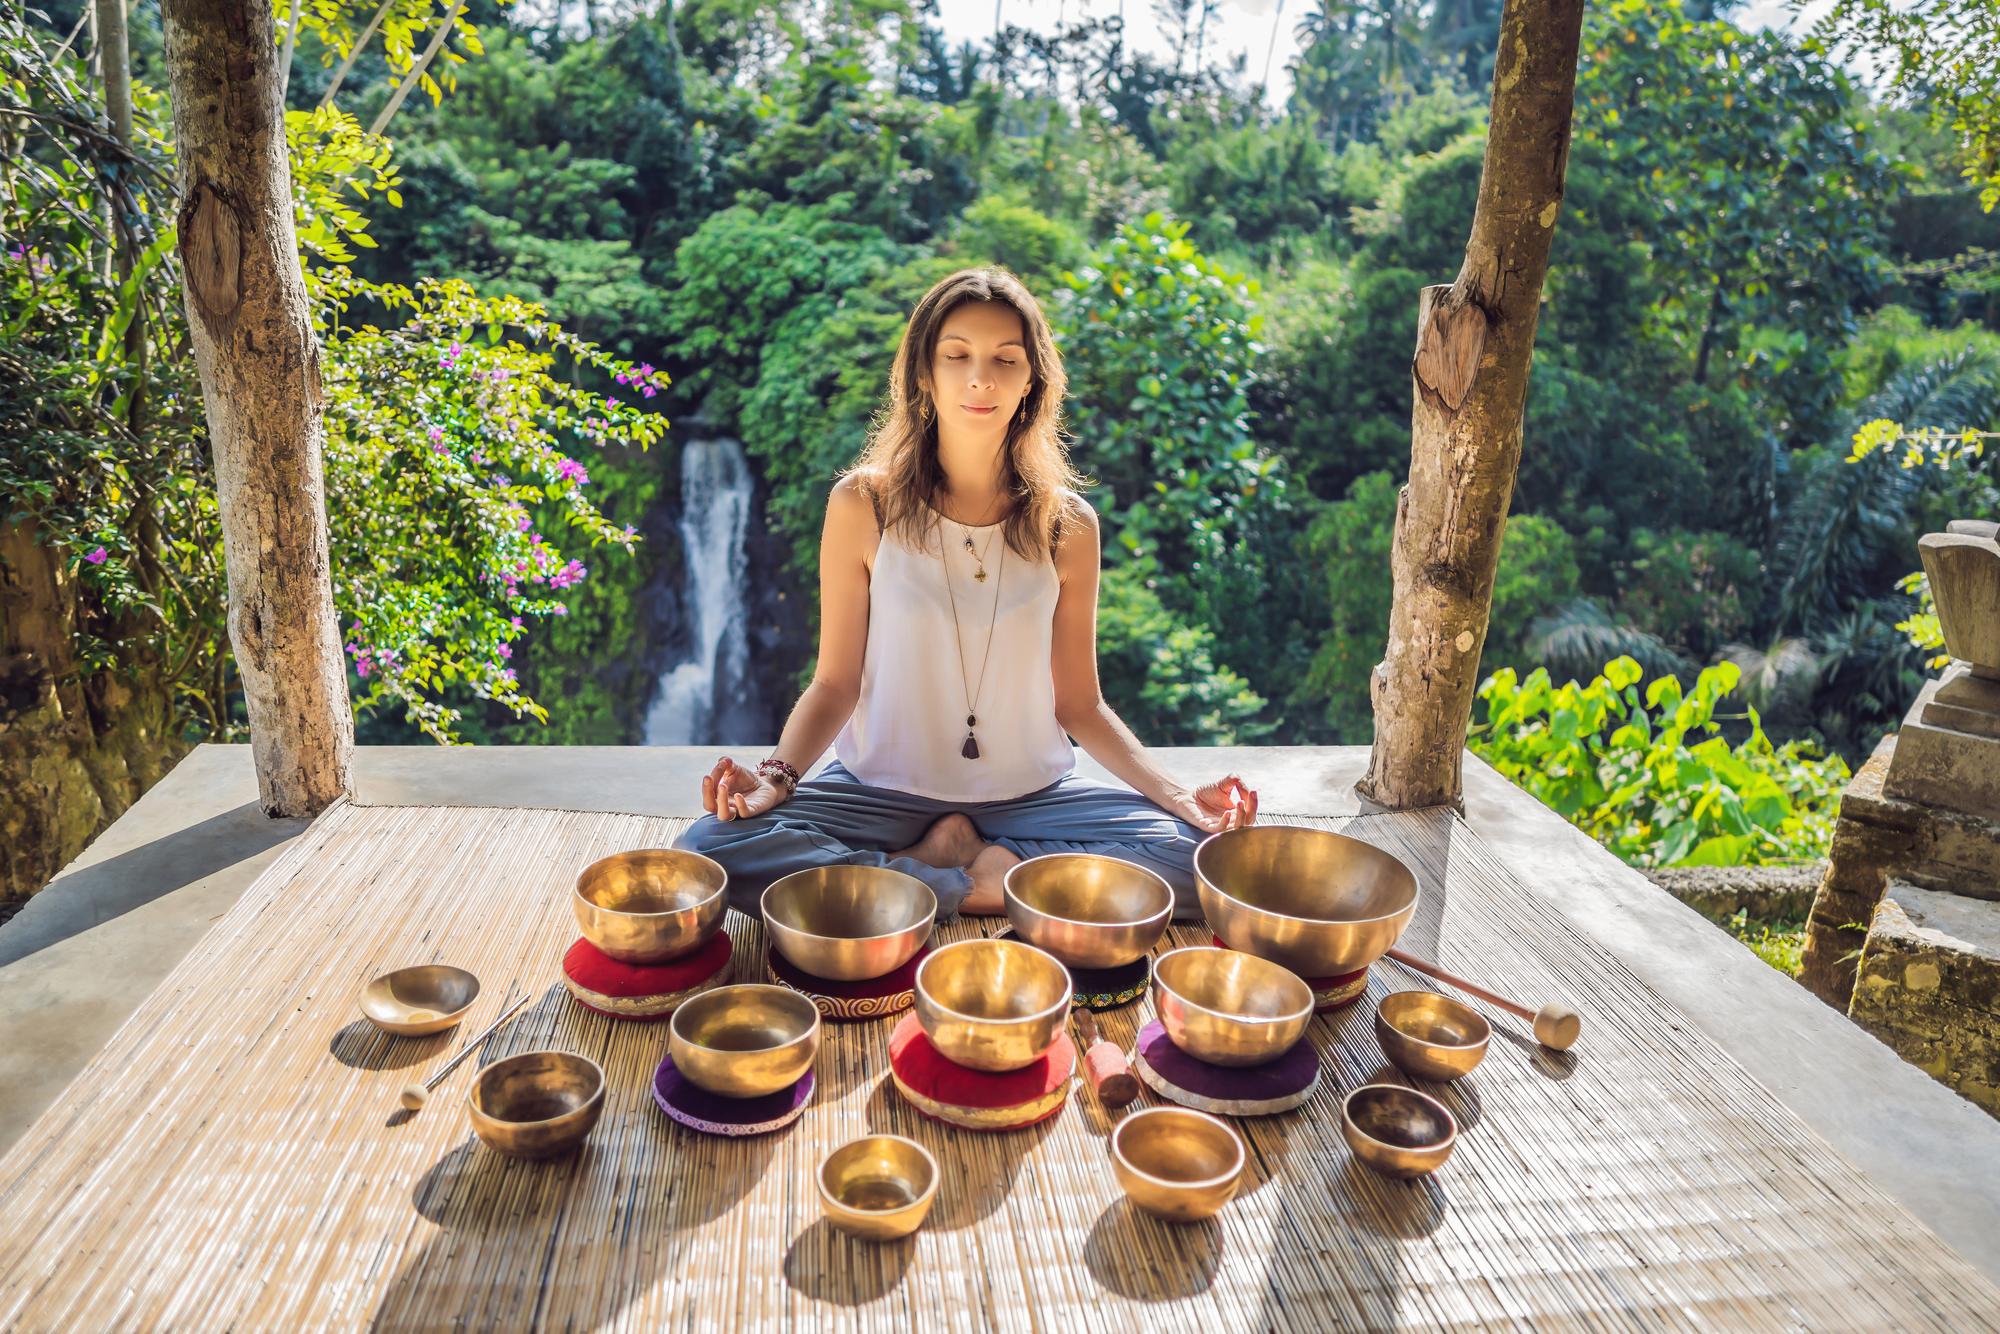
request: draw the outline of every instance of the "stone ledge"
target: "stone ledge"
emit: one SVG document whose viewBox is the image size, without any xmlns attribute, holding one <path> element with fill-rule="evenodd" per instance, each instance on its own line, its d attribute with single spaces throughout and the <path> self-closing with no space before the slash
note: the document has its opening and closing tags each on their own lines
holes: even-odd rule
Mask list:
<svg viewBox="0 0 2000 1334">
<path fill-rule="evenodd" d="M 1740 910 L 1755 919 L 1792 921 L 1805 918 L 1811 908 L 1828 863 L 1819 861 L 1796 865 L 1737 867 L 1672 867 L 1651 869 L 1644 872 L 1654 883 L 1713 922 L 1723 923 Z"/>
</svg>

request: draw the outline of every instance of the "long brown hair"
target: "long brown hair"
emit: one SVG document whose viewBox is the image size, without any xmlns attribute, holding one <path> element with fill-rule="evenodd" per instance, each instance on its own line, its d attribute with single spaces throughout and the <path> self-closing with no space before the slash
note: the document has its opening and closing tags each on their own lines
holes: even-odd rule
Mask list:
<svg viewBox="0 0 2000 1334">
<path fill-rule="evenodd" d="M 1037 301 L 1017 276 L 1002 267 L 989 266 L 960 270 L 938 281 L 915 306 L 895 354 L 886 405 L 876 414 L 866 446 L 850 469 L 870 494 L 885 532 L 901 536 L 914 547 L 936 522 L 935 503 L 946 481 L 939 456 L 936 401 L 923 388 L 945 318 L 961 304 L 973 301 L 1004 302 L 1022 318 L 1030 377 L 1029 390 L 1007 427 L 1001 467 L 1001 489 L 1011 502 L 1003 531 L 1009 547 L 1026 558 L 1037 559 L 1052 552 L 1060 539 L 1064 515 L 1083 501 L 1077 494 L 1088 482 L 1070 464 L 1060 427 L 1067 377 L 1049 325 Z"/>
</svg>

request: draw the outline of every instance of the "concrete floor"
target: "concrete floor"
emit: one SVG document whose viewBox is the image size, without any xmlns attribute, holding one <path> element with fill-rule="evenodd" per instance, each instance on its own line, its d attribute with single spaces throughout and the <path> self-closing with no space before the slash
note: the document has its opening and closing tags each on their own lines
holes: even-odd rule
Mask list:
<svg viewBox="0 0 2000 1334">
<path fill-rule="evenodd" d="M 2000 1123 L 1932 1080 L 1469 755 L 1466 762 L 1468 820 L 1476 831 L 1556 913 L 1623 963 L 1752 1073 L 1828 1141 L 1964 1255 L 2000 1282 Z M 253 879 L 301 833 L 305 823 L 261 817 L 248 746 L 202 746 L 110 828 L 49 887 L 0 929 L 0 1150 L 19 1137 Z M 699 779 L 724 749 L 749 762 L 769 748 L 412 747 L 364 747 L 356 757 L 357 801 L 372 805 L 525 806 L 683 816 L 700 815 Z M 1265 813 L 1341 815 L 1360 809 L 1352 785 L 1365 768 L 1367 749 L 1357 747 L 1156 748 L 1160 763 L 1185 781 L 1202 782 L 1236 771 L 1258 790 Z M 1084 757 L 1082 772 L 1104 779 L 1104 771 Z"/>
</svg>

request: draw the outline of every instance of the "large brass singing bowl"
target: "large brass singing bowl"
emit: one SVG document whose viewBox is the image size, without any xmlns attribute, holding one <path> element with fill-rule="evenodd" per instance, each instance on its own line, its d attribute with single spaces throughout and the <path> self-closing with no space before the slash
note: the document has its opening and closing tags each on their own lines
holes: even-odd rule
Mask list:
<svg viewBox="0 0 2000 1334">
<path fill-rule="evenodd" d="M 1309 985 L 1281 965 L 1232 949 L 1187 947 L 1166 952 L 1153 962 L 1152 994 L 1156 1013 L 1173 1044 L 1196 1058 L 1216 1065 L 1243 1067 L 1264 1064 L 1282 1057 L 1302 1038 L 1313 1014 L 1314 997 Z"/>
<path fill-rule="evenodd" d="M 1212 834 L 1197 847 L 1194 864 L 1199 899 L 1210 926 L 1229 946 L 1279 963 L 1305 978 L 1334 977 L 1363 970 L 1395 944 L 1415 913 L 1419 885 L 1413 871 L 1397 857 L 1361 840 L 1328 831 L 1281 825 L 1253 825 Z"/>
<path fill-rule="evenodd" d="M 915 1008 L 921 1027 L 939 1052 L 952 1062 L 972 1069 L 996 1072 L 1024 1068 L 1046 1052 L 1059 1035 L 1071 1005 L 1072 983 L 1067 969 L 1051 954 L 1021 942 L 973 938 L 935 949 L 918 967 L 915 980 Z"/>
<path fill-rule="evenodd" d="M 905 964 L 931 936 L 938 904 L 933 890 L 915 877 L 882 867 L 843 864 L 794 872 L 774 881 L 760 897 L 761 913 L 773 945 L 785 959 L 811 976 L 828 980 L 857 981 L 882 977 Z"/>
<path fill-rule="evenodd" d="M 397 969 L 373 979 L 361 992 L 358 1004 L 364 1015 L 381 1029 L 398 1035 L 417 1036 L 439 1032 L 458 1023 L 476 1000 L 481 988 L 477 977 L 464 969 L 435 964 Z"/>
<path fill-rule="evenodd" d="M 1491 1030 L 1486 1018 L 1462 1003 L 1431 991 L 1416 990 L 1391 993 L 1377 1004 L 1373 1028 L 1387 1059 L 1406 1073 L 1429 1080 L 1446 1081 L 1466 1075 L 1480 1063 L 1488 1048 Z"/>
<path fill-rule="evenodd" d="M 761 984 L 738 984 L 715 988 L 679 1005 L 669 1021 L 669 1051 L 675 1067 L 696 1085 L 720 1096 L 743 1098 L 760 1097 L 792 1086 L 812 1067 L 821 1036 L 820 1014 L 810 997 L 786 987 Z"/>
<path fill-rule="evenodd" d="M 1136 1206 L 1159 1217 L 1175 1221 L 1193 1221 L 1213 1216 L 1234 1194 L 1247 1159 L 1242 1139 L 1229 1125 L 1212 1115 L 1186 1108 L 1161 1106 L 1135 1112 L 1119 1123 L 1109 1138 L 1115 1177 Z"/>
<path fill-rule="evenodd" d="M 605 1079 L 601 1067 L 587 1057 L 563 1051 L 534 1051 L 511 1056 L 483 1067 L 475 1076 L 465 1098 L 469 1116 L 476 1135 L 491 1148 L 518 1158 L 544 1158 L 565 1152 L 579 1145 L 598 1121 L 604 1105 Z"/>
<path fill-rule="evenodd" d="M 1457 1124 L 1449 1111 L 1441 1102 L 1419 1091 L 1397 1085 L 1363 1085 L 1348 1094 L 1342 1105 L 1342 1132 L 1355 1156 L 1377 1172 L 1400 1179 L 1420 1176 L 1436 1170 L 1448 1159 L 1455 1143 Z"/>
<path fill-rule="evenodd" d="M 718 863 L 700 854 L 680 849 L 641 849 L 613 854 L 588 865 L 577 877 L 571 901 L 576 920 L 586 938 L 606 955 L 626 963 L 659 963 L 691 955 L 708 942 L 722 925 L 727 906 L 727 872 Z"/>
<path fill-rule="evenodd" d="M 908 1235 L 922 1224 L 936 1198 L 940 1176 L 936 1161 L 920 1143 L 899 1135 L 875 1133 L 841 1145 L 823 1160 L 816 1178 L 824 1214 L 834 1225 L 869 1240 L 886 1240 Z"/>
<path fill-rule="evenodd" d="M 1024 860 L 1009 868 L 1003 883 L 1006 912 L 1018 937 L 1047 951 L 1067 966 L 1090 969 L 1112 968 L 1132 963 L 1150 950 L 1167 928 L 1175 904 L 1172 889 L 1160 876 L 1134 863 L 1098 854 L 1053 853 Z"/>
</svg>

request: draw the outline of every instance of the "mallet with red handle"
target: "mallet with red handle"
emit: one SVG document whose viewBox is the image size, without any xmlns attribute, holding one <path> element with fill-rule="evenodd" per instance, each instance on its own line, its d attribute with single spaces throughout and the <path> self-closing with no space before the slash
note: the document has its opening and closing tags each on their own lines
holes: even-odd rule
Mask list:
<svg viewBox="0 0 2000 1334">
<path fill-rule="evenodd" d="M 1082 1062 L 1087 1082 L 1103 1106 L 1119 1107 L 1131 1103 L 1138 1096 L 1139 1084 L 1120 1049 L 1102 1037 L 1091 1010 L 1080 1006 L 1071 1011 L 1084 1047 Z"/>
</svg>

